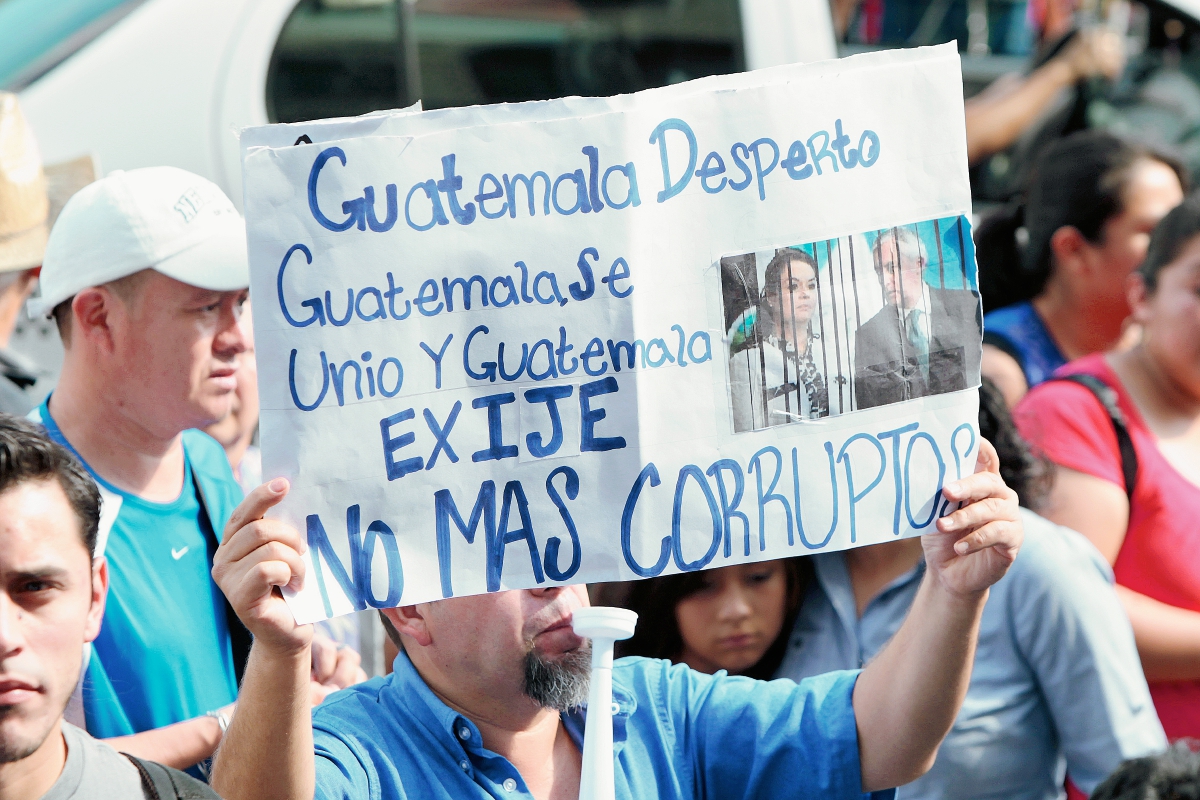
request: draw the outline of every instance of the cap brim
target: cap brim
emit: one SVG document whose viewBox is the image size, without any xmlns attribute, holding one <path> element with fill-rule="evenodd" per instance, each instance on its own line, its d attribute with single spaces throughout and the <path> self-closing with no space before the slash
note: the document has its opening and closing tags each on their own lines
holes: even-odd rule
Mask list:
<svg viewBox="0 0 1200 800">
<path fill-rule="evenodd" d="M 50 210 L 44 223 L 18 236 L 0 241 L 0 273 L 29 269 L 41 266 L 44 256 L 49 233 L 55 220 L 65 204 L 75 192 L 95 180 L 95 164 L 91 156 L 83 156 L 72 160 L 44 167 Z"/>
<path fill-rule="evenodd" d="M 157 271 L 181 282 L 204 289 L 215 291 L 232 291 L 247 288 L 249 284 L 248 257 L 244 221 L 239 217 L 230 217 L 219 232 L 215 232 L 194 245 L 151 266 Z"/>
<path fill-rule="evenodd" d="M 49 233 L 49 226 L 43 223 L 25 232 L 0 240 L 0 273 L 36 268 L 42 264 Z"/>
<path fill-rule="evenodd" d="M 49 213 L 47 219 L 47 226 L 52 227 L 59 214 L 70 198 L 82 188 L 96 180 L 97 172 L 95 161 L 91 155 L 86 155 L 67 161 L 45 166 L 43 171 L 46 179 L 49 204 Z"/>
</svg>

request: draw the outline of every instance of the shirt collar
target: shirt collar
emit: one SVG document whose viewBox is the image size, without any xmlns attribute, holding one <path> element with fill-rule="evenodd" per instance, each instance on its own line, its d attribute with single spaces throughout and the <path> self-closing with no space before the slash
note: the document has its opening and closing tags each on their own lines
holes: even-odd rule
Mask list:
<svg viewBox="0 0 1200 800">
<path fill-rule="evenodd" d="M 389 690 L 392 695 L 392 700 L 399 708 L 408 708 L 419 721 L 434 734 L 446 734 L 467 749 L 482 748 L 482 740 L 478 728 L 470 719 L 446 705 L 427 685 L 405 652 L 401 650 L 394 661 Z"/>
<path fill-rule="evenodd" d="M 927 326 L 931 311 L 931 298 L 929 284 L 923 281 L 922 284 L 922 295 L 920 303 L 916 306 L 904 310 L 906 316 L 919 309 L 922 313 L 920 317 L 923 327 Z"/>
<path fill-rule="evenodd" d="M 813 556 L 815 575 L 818 583 L 828 599 L 845 628 L 852 631 L 856 629 L 858 621 L 857 607 L 848 570 L 843 552 L 819 553 Z M 883 597 L 892 591 L 922 578 L 925 571 L 925 562 L 923 557 L 914 568 L 897 577 L 883 587 L 871 602 Z"/>
<path fill-rule="evenodd" d="M 473 721 L 448 706 L 430 689 L 405 652 L 401 650 L 394 662 L 389 689 L 393 700 L 399 707 L 411 709 L 420 722 L 435 733 L 446 733 L 468 750 L 479 750 L 483 748 L 481 734 Z M 623 747 L 627 735 L 626 723 L 637 707 L 634 695 L 614 681 L 612 686 L 613 702 L 613 738 L 615 751 Z M 586 707 L 562 714 L 563 723 L 581 751 L 586 723 Z"/>
</svg>

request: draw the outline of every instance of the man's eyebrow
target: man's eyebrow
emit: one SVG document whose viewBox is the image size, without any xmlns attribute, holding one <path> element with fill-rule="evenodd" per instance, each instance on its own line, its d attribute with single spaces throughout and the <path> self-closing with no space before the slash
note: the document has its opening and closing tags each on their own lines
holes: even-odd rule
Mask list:
<svg viewBox="0 0 1200 800">
<path fill-rule="evenodd" d="M 209 306 L 220 301 L 221 298 L 219 293 L 205 291 L 201 291 L 190 294 L 179 302 L 177 307 L 181 309 L 189 309 Z"/>
<path fill-rule="evenodd" d="M 6 574 L 8 581 L 23 582 L 33 580 L 63 579 L 69 575 L 69 571 L 63 567 L 51 565 L 46 565 L 12 571 Z"/>
</svg>

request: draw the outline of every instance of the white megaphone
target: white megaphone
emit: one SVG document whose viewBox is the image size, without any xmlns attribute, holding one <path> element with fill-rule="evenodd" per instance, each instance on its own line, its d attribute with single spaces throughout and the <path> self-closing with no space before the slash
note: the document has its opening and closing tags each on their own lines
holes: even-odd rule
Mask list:
<svg viewBox="0 0 1200 800">
<path fill-rule="evenodd" d="M 625 609 L 610 607 L 589 607 L 576 610 L 573 615 L 573 627 L 575 634 L 592 640 L 592 668 L 585 731 L 579 798 L 583 800 L 615 800 L 612 712 L 612 675 L 614 642 L 632 637 L 637 621 L 637 613 Z"/>
</svg>

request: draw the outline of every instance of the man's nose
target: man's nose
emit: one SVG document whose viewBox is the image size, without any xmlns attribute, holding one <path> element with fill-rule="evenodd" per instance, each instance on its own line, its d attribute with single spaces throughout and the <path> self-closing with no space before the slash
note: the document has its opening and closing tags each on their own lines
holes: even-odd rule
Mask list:
<svg viewBox="0 0 1200 800">
<path fill-rule="evenodd" d="M 549 586 L 547 587 L 540 587 L 524 590 L 542 606 L 553 603 L 562 597 L 569 602 L 568 590 L 572 587 L 566 586 Z M 585 592 L 580 604 L 583 605 L 588 605 L 587 596 Z"/>
<path fill-rule="evenodd" d="M 220 355 L 230 357 L 245 352 L 248 348 L 248 342 L 246 334 L 239 321 L 240 313 L 237 303 L 223 303 L 220 321 L 220 326 L 214 341 L 214 351 Z"/>
<path fill-rule="evenodd" d="M 0 661 L 16 654 L 24 647 L 22 624 L 24 616 L 24 612 L 19 605 L 13 602 L 7 593 L 0 592 Z"/>
</svg>

